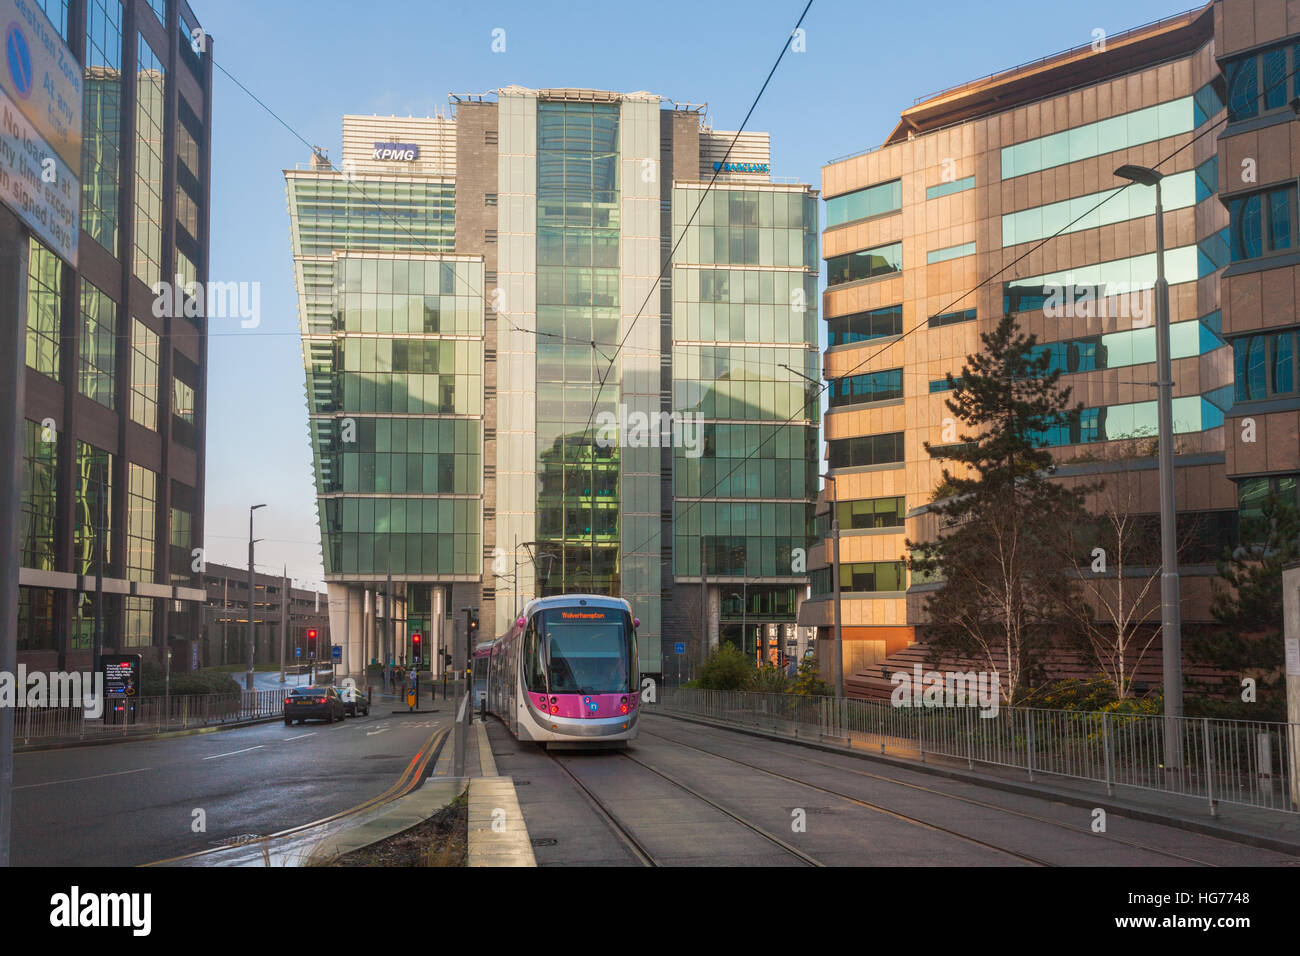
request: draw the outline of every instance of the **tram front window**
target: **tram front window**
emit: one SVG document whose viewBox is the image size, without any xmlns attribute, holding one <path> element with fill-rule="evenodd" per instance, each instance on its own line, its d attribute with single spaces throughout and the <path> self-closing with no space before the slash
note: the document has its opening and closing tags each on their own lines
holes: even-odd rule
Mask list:
<svg viewBox="0 0 1300 956">
<path fill-rule="evenodd" d="M 545 654 L 549 661 L 549 688 L 552 693 L 605 694 L 630 692 L 628 664 L 630 657 L 629 630 L 624 614 L 616 610 L 582 608 L 549 610 L 542 612 L 541 628 L 545 639 Z"/>
</svg>

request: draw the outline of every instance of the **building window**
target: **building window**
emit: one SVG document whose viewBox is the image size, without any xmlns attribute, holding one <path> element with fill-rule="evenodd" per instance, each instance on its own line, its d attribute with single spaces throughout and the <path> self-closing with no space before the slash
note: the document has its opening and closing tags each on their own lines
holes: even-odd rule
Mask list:
<svg viewBox="0 0 1300 956">
<path fill-rule="evenodd" d="M 1293 248 L 1296 244 L 1296 226 L 1295 209 L 1296 185 L 1288 185 L 1228 200 L 1230 223 L 1230 254 L 1233 262 L 1258 258 Z"/>
<path fill-rule="evenodd" d="M 1189 132 L 1196 128 L 1217 111 L 1217 99 L 1208 85 L 1196 94 L 1029 140 L 1003 148 L 1001 154 L 1002 179 L 1007 179 L 1083 160 Z"/>
<path fill-rule="evenodd" d="M 163 155 L 164 151 L 165 70 L 144 37 L 140 35 L 138 43 L 135 172 L 135 207 L 134 273 L 151 289 L 162 280 Z"/>
<path fill-rule="evenodd" d="M 17 649 L 21 651 L 28 650 L 54 650 L 57 646 L 54 624 L 55 591 L 50 589 L 19 587 L 19 596 Z"/>
<path fill-rule="evenodd" d="M 970 242 L 927 252 L 927 264 L 934 264 L 958 258 L 975 254 L 976 246 L 975 242 Z"/>
<path fill-rule="evenodd" d="M 60 332 L 60 320 L 62 304 L 62 264 L 58 257 L 32 237 L 29 242 L 29 290 L 26 347 L 26 366 L 54 379 L 59 380 Z"/>
<path fill-rule="evenodd" d="M 848 222 L 864 219 L 901 210 L 901 179 L 875 185 L 826 200 L 826 227 L 830 228 Z"/>
<path fill-rule="evenodd" d="M 1239 337 L 1232 340 L 1234 359 L 1235 400 L 1248 401 L 1295 394 L 1297 390 L 1297 331 L 1292 330 Z"/>
<path fill-rule="evenodd" d="M 118 203 L 120 156 L 121 104 L 122 10 L 120 0 L 89 0 L 87 5 L 86 64 L 84 69 L 81 229 L 116 257 L 118 253 Z"/>
<path fill-rule="evenodd" d="M 57 457 L 57 444 L 54 433 L 45 429 L 41 424 L 27 420 L 25 427 L 21 520 L 22 566 L 42 570 L 55 570 L 55 548 Z"/>
<path fill-rule="evenodd" d="M 863 562 L 840 564 L 840 592 L 895 592 L 907 590 L 905 562 L 900 561 L 886 562 Z M 810 575 L 813 595 L 827 595 L 833 593 L 831 568 L 813 570 Z"/>
<path fill-rule="evenodd" d="M 153 582 L 156 565 L 157 474 L 135 463 L 129 463 L 128 468 L 126 577 L 130 580 Z"/>
<path fill-rule="evenodd" d="M 829 464 L 832 469 L 894 463 L 901 463 L 903 459 L 903 432 L 897 432 L 835 440 L 829 441 Z"/>
<path fill-rule="evenodd" d="M 877 309 L 828 319 L 828 346 L 853 344 L 881 337 L 901 335 L 903 331 L 902 308 L 900 304 Z"/>
<path fill-rule="evenodd" d="M 138 319 L 133 320 L 130 409 L 131 420 L 152 430 L 157 430 L 158 423 L 159 345 L 159 336 Z"/>
<path fill-rule="evenodd" d="M 975 182 L 975 176 L 970 176 L 954 181 L 941 183 L 927 188 L 926 193 L 927 200 L 933 199 L 974 188 Z"/>
<path fill-rule="evenodd" d="M 902 268 L 902 243 L 894 243 L 888 245 L 827 258 L 827 277 L 828 286 L 900 272 Z"/>
<path fill-rule="evenodd" d="M 1300 506 L 1297 496 L 1297 474 L 1263 476 L 1241 479 L 1238 483 L 1238 515 L 1243 524 L 1249 522 L 1256 523 L 1263 517 L 1263 504 L 1270 494 L 1277 496 L 1282 502 L 1294 508 Z"/>
<path fill-rule="evenodd" d="M 947 313 L 930 317 L 927 324 L 931 329 L 975 320 L 977 316 L 977 309 L 968 309 L 962 311 Z"/>
<path fill-rule="evenodd" d="M 189 512 L 174 507 L 169 509 L 170 513 L 170 546 L 187 550 L 191 549 L 192 535 L 192 518 Z"/>
<path fill-rule="evenodd" d="M 109 408 L 115 408 L 115 367 L 117 324 L 117 304 L 83 277 L 81 295 L 81 331 L 79 373 L 79 390 L 81 394 Z"/>
<path fill-rule="evenodd" d="M 94 575 L 96 567 L 96 542 L 100 521 L 100 495 L 103 495 L 104 521 L 104 557 L 106 568 L 111 567 L 112 491 L 112 476 L 113 454 L 78 440 L 74 478 L 75 486 L 73 545 L 73 571 L 82 575 Z"/>
<path fill-rule="evenodd" d="M 902 399 L 903 393 L 902 368 L 856 375 L 830 380 L 830 394 L 829 403 L 831 407 Z"/>
<path fill-rule="evenodd" d="M 903 527 L 906 510 L 904 496 L 879 498 L 840 502 L 837 507 L 840 529 L 867 529 L 897 527 Z"/>
<path fill-rule="evenodd" d="M 1129 221 L 1154 215 L 1155 191 L 1150 189 L 1117 187 L 1004 214 L 1001 218 L 1002 245 L 1006 247 Z M 1166 212 L 1195 205 L 1208 185 L 1210 194 L 1217 190 L 1217 163 L 1213 159 L 1200 168 L 1166 176 L 1162 182 L 1162 202 Z"/>
<path fill-rule="evenodd" d="M 58 32 L 60 37 L 66 41 L 68 40 L 68 0 L 35 0 L 36 5 L 43 10 Z"/>
<path fill-rule="evenodd" d="M 150 6 L 154 13 L 158 19 L 159 23 L 165 26 L 166 20 L 166 0 L 148 0 Z"/>
<path fill-rule="evenodd" d="M 1289 81 L 1300 62 L 1300 45 L 1291 42 L 1233 59 L 1223 64 L 1222 70 L 1226 81 L 1228 100 L 1227 104 L 1229 121 L 1243 120 L 1284 109 L 1293 95 L 1300 95 L 1300 78 Z"/>
<path fill-rule="evenodd" d="M 195 393 L 193 388 L 179 378 L 173 377 L 173 413 L 192 425 L 195 420 Z"/>
</svg>

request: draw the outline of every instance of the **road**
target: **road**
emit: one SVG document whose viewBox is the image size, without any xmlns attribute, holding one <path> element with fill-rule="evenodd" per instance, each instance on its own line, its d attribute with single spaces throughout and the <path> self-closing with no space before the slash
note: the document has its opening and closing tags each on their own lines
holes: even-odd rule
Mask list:
<svg viewBox="0 0 1300 956">
<path fill-rule="evenodd" d="M 449 709 L 438 701 L 439 713 L 397 715 L 377 700 L 371 715 L 333 724 L 315 722 L 290 726 L 277 722 L 201 735 L 19 754 L 14 758 L 13 865 L 123 866 L 146 863 L 206 849 L 250 834 L 265 835 L 314 821 L 355 806 L 386 791 L 403 773 L 414 756 L 449 719 Z M 205 832 L 195 830 L 198 818 L 205 819 Z"/>
<path fill-rule="evenodd" d="M 1300 858 L 1111 814 L 1104 834 L 1093 832 L 1090 810 L 873 762 L 647 714 L 642 717 L 641 734 L 626 753 L 592 752 L 548 755 L 534 744 L 516 742 L 497 720 L 488 725 L 498 772 L 515 778 L 520 805 L 539 865 L 922 866 L 1298 866 Z"/>
</svg>

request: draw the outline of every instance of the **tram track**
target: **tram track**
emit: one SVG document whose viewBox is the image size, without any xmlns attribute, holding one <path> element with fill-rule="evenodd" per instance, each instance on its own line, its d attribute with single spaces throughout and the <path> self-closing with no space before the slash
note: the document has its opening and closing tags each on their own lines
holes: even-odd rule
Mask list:
<svg viewBox="0 0 1300 956">
<path fill-rule="evenodd" d="M 1054 820 L 1034 814 L 920 785 L 884 775 L 842 766 L 801 754 L 792 754 L 795 758 L 803 762 L 871 779 L 982 808 L 988 809 L 1100 839 L 1130 848 L 1200 866 L 1218 868 L 1218 864 L 1190 857 L 1165 849 L 1103 833 L 1097 833 L 1089 828 Z M 732 759 L 658 733 L 642 730 L 643 734 L 665 740 L 675 744 L 726 759 Z M 751 749 L 763 749 L 755 745 L 741 741 L 727 741 Z"/>
<path fill-rule="evenodd" d="M 555 753 L 544 751 L 578 788 L 605 822 L 611 827 L 643 866 L 657 867 L 663 865 L 628 824 L 598 795 Z M 652 766 L 624 751 L 617 751 L 617 755 L 656 775 L 692 797 L 724 815 L 809 866 L 820 867 L 824 864 L 753 822 L 739 815 L 667 773 Z"/>
<path fill-rule="evenodd" d="M 669 743 L 705 754 L 825 794 L 921 828 L 947 835 L 960 840 L 1037 866 L 1054 867 L 1054 863 L 1019 851 L 985 841 L 969 835 L 854 796 L 722 754 L 707 750 L 642 729 L 641 735 L 655 737 Z"/>
</svg>

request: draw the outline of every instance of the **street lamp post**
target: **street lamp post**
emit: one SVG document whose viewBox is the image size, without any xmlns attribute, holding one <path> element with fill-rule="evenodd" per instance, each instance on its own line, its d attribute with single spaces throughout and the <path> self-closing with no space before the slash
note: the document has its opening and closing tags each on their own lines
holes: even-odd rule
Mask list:
<svg viewBox="0 0 1300 956">
<path fill-rule="evenodd" d="M 1181 651 L 1180 587 L 1177 558 L 1174 483 L 1172 403 L 1172 381 L 1168 282 L 1165 274 L 1163 212 L 1161 186 L 1162 173 L 1154 169 L 1126 164 L 1115 171 L 1117 176 L 1137 184 L 1156 187 L 1155 215 L 1157 276 L 1155 286 L 1158 407 L 1158 436 L 1160 499 L 1162 636 L 1164 701 L 1164 751 L 1166 771 L 1178 767 L 1182 761 L 1179 724 L 1183 713 Z"/>
<path fill-rule="evenodd" d="M 246 689 L 251 692 L 254 688 L 254 666 L 255 644 L 254 624 L 255 594 L 254 569 L 254 546 L 256 542 L 253 536 L 253 511 L 267 506 L 264 504 L 250 505 L 249 528 L 248 567 L 248 614 L 247 635 L 248 669 L 246 675 Z"/>
<path fill-rule="evenodd" d="M 831 483 L 834 493 L 830 504 L 831 534 L 833 549 L 832 563 L 833 609 L 834 620 L 832 658 L 832 678 L 835 698 L 843 698 L 843 657 L 841 613 L 840 544 L 840 527 L 838 519 L 838 488 L 835 476 L 823 475 L 823 480 Z"/>
</svg>

